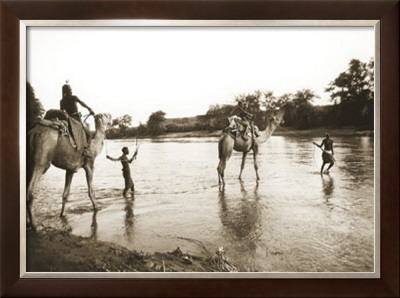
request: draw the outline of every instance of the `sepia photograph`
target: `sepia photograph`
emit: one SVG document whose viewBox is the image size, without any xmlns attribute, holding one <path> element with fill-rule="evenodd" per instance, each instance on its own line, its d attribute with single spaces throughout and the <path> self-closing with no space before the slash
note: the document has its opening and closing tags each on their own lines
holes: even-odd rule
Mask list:
<svg viewBox="0 0 400 298">
<path fill-rule="evenodd" d="M 26 195 L 24 199 L 25 271 L 29 273 L 73 273 L 161 273 L 212 273 L 214 278 L 220 274 L 263 273 L 265 277 L 316 274 L 340 274 L 333 277 L 344 277 L 348 274 L 379 275 L 379 221 L 377 217 L 379 213 L 379 96 L 377 78 L 376 27 L 368 26 L 233 26 L 28 26 L 26 33 L 26 165 L 21 165 L 26 172 Z"/>
</svg>

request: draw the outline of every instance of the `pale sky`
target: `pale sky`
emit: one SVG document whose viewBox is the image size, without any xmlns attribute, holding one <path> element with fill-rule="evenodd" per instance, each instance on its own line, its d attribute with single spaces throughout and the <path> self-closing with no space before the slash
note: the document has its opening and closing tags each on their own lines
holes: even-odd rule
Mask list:
<svg viewBox="0 0 400 298">
<path fill-rule="evenodd" d="M 115 27 L 111 28 L 97 27 L 30 27 L 27 31 L 27 78 L 34 88 L 36 96 L 43 104 L 45 109 L 58 108 L 62 85 L 69 80 L 73 93 L 90 106 L 97 113 L 110 112 L 114 118 L 128 113 L 133 116 L 133 124 L 145 123 L 152 112 L 162 109 L 168 118 L 204 114 L 212 104 L 232 103 L 236 95 L 261 91 L 271 90 L 277 96 L 303 89 L 311 89 L 322 98 L 314 104 L 329 104 L 329 95 L 323 91 L 334 78 L 347 69 L 349 61 L 353 58 L 366 62 L 374 55 L 374 27 L 321 28 L 223 27 Z M 87 114 L 86 108 L 80 107 L 81 114 Z"/>
</svg>

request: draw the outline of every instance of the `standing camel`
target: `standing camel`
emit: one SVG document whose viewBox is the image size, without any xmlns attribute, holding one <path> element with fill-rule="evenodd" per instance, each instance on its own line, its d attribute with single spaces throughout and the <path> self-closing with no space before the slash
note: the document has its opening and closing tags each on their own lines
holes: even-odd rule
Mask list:
<svg viewBox="0 0 400 298">
<path fill-rule="evenodd" d="M 31 210 L 34 198 L 34 192 L 40 178 L 52 164 L 57 167 L 66 170 L 65 185 L 62 197 L 62 207 L 60 216 L 63 216 L 66 203 L 68 199 L 73 175 L 81 168 L 85 169 L 88 188 L 88 194 L 95 212 L 97 209 L 97 203 L 95 197 L 92 183 L 95 158 L 101 153 L 103 147 L 105 136 L 105 131 L 111 120 L 111 115 L 107 114 L 98 114 L 94 116 L 96 130 L 93 138 L 92 138 L 88 149 L 90 158 L 84 158 L 82 150 L 77 150 L 74 149 L 68 136 L 60 133 L 58 129 L 53 127 L 37 124 L 28 134 L 29 141 L 28 168 L 27 208 L 31 226 L 34 230 L 35 228 Z"/>
<path fill-rule="evenodd" d="M 244 140 L 241 136 L 235 136 L 228 132 L 224 132 L 220 139 L 218 144 L 219 158 L 219 163 L 217 168 L 218 174 L 219 183 L 225 184 L 224 177 L 224 172 L 226 165 L 227 161 L 230 157 L 233 151 L 234 150 L 243 153 L 239 177 L 240 181 L 241 179 L 242 172 L 244 168 L 247 155 L 252 149 L 253 153 L 254 165 L 257 181 L 259 180 L 257 158 L 258 153 L 260 144 L 266 141 L 280 124 L 282 122 L 284 114 L 284 110 L 280 109 L 279 111 L 273 112 L 266 117 L 266 129 L 260 132 L 260 138 L 248 138 L 248 140 Z"/>
</svg>

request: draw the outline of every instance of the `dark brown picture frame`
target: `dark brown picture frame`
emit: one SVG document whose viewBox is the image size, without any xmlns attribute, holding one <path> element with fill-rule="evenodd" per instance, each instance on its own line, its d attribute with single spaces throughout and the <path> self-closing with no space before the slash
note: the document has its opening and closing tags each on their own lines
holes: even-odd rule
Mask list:
<svg viewBox="0 0 400 298">
<path fill-rule="evenodd" d="M 122 1 L 80 0 L 71 1 L 39 0 L 26 1 L 18 0 L 0 0 L 0 107 L 0 131 L 1 135 L 0 152 L 0 246 L 1 252 L 0 295 L 5 297 L 12 296 L 64 296 L 98 297 L 213 296 L 225 296 L 250 297 L 254 296 L 293 297 L 339 296 L 344 297 L 399 297 L 399 84 L 399 1 L 378 0 L 316 1 L 290 0 L 272 1 L 218 0 L 210 1 L 144 0 Z M 380 244 L 381 252 L 381 277 L 376 279 L 20 279 L 20 219 L 19 112 L 19 20 L 82 20 L 87 19 L 156 19 L 179 20 L 348 20 L 380 20 L 381 38 L 380 60 L 381 80 L 381 216 Z"/>
</svg>

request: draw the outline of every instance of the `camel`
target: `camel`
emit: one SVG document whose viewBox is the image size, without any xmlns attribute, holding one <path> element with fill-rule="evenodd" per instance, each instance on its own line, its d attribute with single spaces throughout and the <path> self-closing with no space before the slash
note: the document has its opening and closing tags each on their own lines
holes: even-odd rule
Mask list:
<svg viewBox="0 0 400 298">
<path fill-rule="evenodd" d="M 34 191 L 42 175 L 47 171 L 51 164 L 61 169 L 66 170 L 65 185 L 62 197 L 62 205 L 60 217 L 64 216 L 65 205 L 68 199 L 73 175 L 81 168 L 85 169 L 88 188 L 88 194 L 95 212 L 97 209 L 97 204 L 92 184 L 93 177 L 94 161 L 97 156 L 101 153 L 103 147 L 105 136 L 105 131 L 111 120 L 111 115 L 107 114 L 98 114 L 94 116 L 96 130 L 88 148 L 90 158 L 85 158 L 82 151 L 74 149 L 68 136 L 59 132 L 58 128 L 39 124 L 30 130 L 28 134 L 28 174 L 27 203 L 27 211 L 32 229 L 35 230 L 35 225 L 33 219 L 31 210 L 34 199 Z"/>
<path fill-rule="evenodd" d="M 252 149 L 253 153 L 254 165 L 257 182 L 259 179 L 257 157 L 260 144 L 265 142 L 272 134 L 278 126 L 283 122 L 284 110 L 280 108 L 280 110 L 268 113 L 266 119 L 266 129 L 260 132 L 260 138 L 250 137 L 246 141 L 240 136 L 234 136 L 232 133 L 225 131 L 220 138 L 218 143 L 219 159 L 219 163 L 217 168 L 219 184 L 225 184 L 224 175 L 226 164 L 233 151 L 243 152 L 240 173 L 238 178 L 241 180 L 242 172 L 244 168 L 247 155 Z"/>
</svg>

